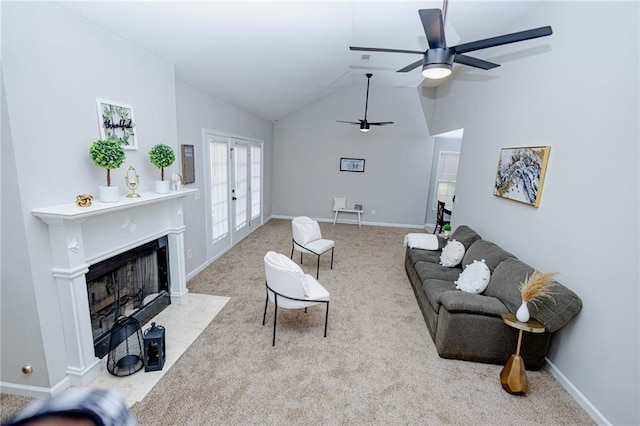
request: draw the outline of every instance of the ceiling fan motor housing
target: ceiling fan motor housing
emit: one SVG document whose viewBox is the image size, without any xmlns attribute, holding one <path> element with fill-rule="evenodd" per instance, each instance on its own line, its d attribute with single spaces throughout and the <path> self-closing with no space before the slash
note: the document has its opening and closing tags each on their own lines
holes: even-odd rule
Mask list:
<svg viewBox="0 0 640 426">
<path fill-rule="evenodd" d="M 444 64 L 451 66 L 453 63 L 455 54 L 451 49 L 445 48 L 433 48 L 427 50 L 424 55 L 423 61 L 423 65 Z"/>
</svg>

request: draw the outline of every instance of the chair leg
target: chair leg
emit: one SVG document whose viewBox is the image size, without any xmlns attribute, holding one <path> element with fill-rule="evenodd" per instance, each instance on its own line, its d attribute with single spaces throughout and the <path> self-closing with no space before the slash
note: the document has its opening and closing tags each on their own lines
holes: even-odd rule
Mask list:
<svg viewBox="0 0 640 426">
<path fill-rule="evenodd" d="M 290 258 L 292 259 L 294 251 L 294 245 L 292 242 L 292 248 Z"/>
<path fill-rule="evenodd" d="M 277 295 L 275 299 L 274 318 L 273 333 L 273 337 L 272 346 L 275 346 L 276 330 L 277 312 L 277 307 L 278 309 L 277 302 Z"/>
<path fill-rule="evenodd" d="M 265 302 L 265 307 L 263 316 L 263 320 L 262 324 L 264 327 L 266 319 L 266 315 L 268 303 L 268 291 L 267 289 L 267 294 Z"/>
<path fill-rule="evenodd" d="M 326 339 L 327 334 L 327 330 L 328 316 L 329 306 L 329 302 L 327 302 L 326 307 L 325 325 L 324 332 L 324 336 Z"/>
<path fill-rule="evenodd" d="M 320 278 L 319 277 L 319 269 L 320 259 L 320 255 L 318 255 L 317 258 L 317 270 L 316 279 Z"/>
<path fill-rule="evenodd" d="M 331 270 L 333 267 L 334 251 L 334 247 L 332 247 L 331 262 Z"/>
</svg>

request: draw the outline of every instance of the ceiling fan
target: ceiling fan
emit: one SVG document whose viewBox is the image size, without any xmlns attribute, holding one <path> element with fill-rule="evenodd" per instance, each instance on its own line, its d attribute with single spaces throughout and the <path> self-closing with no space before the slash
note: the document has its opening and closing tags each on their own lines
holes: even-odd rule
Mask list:
<svg viewBox="0 0 640 426">
<path fill-rule="evenodd" d="M 366 74 L 367 80 L 367 90 L 366 95 L 365 110 L 364 119 L 361 119 L 357 122 L 337 120 L 337 122 L 352 124 L 360 126 L 360 131 L 364 132 L 368 132 L 371 125 L 378 126 L 382 126 L 390 124 L 393 124 L 393 122 L 368 122 L 367 119 L 368 100 L 369 94 L 369 89 L 370 79 L 372 76 L 371 72 Z"/>
<path fill-rule="evenodd" d="M 384 52 L 418 54 L 423 55 L 423 58 L 397 71 L 398 72 L 408 72 L 422 65 L 422 73 L 424 77 L 431 79 L 438 79 L 446 77 L 451 74 L 453 62 L 481 69 L 488 70 L 501 65 L 466 55 L 466 53 L 488 48 L 547 36 L 552 34 L 552 28 L 548 26 L 512 33 L 448 47 L 445 40 L 443 15 L 441 9 L 420 9 L 419 13 L 429 46 L 427 50 L 423 51 L 363 47 L 350 46 L 351 51 L 363 51 Z"/>
</svg>

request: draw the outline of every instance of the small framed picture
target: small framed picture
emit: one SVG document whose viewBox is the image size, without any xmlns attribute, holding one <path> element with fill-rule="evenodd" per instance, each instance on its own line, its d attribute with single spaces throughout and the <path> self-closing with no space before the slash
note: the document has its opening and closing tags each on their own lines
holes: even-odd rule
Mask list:
<svg viewBox="0 0 640 426">
<path fill-rule="evenodd" d="M 183 184 L 195 183 L 194 153 L 194 145 L 185 145 L 181 145 L 182 169 Z"/>
<path fill-rule="evenodd" d="M 363 209 L 363 208 L 362 204 L 355 204 L 354 207 L 354 209 L 358 211 L 362 211 Z"/>
<path fill-rule="evenodd" d="M 364 172 L 365 164 L 365 159 L 345 158 L 340 158 L 340 171 L 353 172 Z"/>
<path fill-rule="evenodd" d="M 122 146 L 125 150 L 138 150 L 136 125 L 135 120 L 133 106 L 98 98 L 96 99 L 100 133 L 100 139 L 111 139 L 120 142 Z"/>
</svg>

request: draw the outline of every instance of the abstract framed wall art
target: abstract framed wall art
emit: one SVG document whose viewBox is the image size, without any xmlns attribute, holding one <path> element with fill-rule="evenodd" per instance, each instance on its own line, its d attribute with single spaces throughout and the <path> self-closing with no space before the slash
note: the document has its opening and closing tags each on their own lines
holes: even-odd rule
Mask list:
<svg viewBox="0 0 640 426">
<path fill-rule="evenodd" d="M 120 142 L 125 150 L 137 150 L 138 148 L 134 112 L 132 106 L 116 102 L 98 98 L 97 100 L 98 117 L 100 125 L 100 135 L 101 139 L 111 139 Z"/>
<path fill-rule="evenodd" d="M 535 207 L 539 207 L 543 186 L 550 150 L 550 146 L 536 146 L 532 147 L 525 147 L 505 148 L 501 149 L 493 194 L 497 196 L 524 203 Z"/>
</svg>

